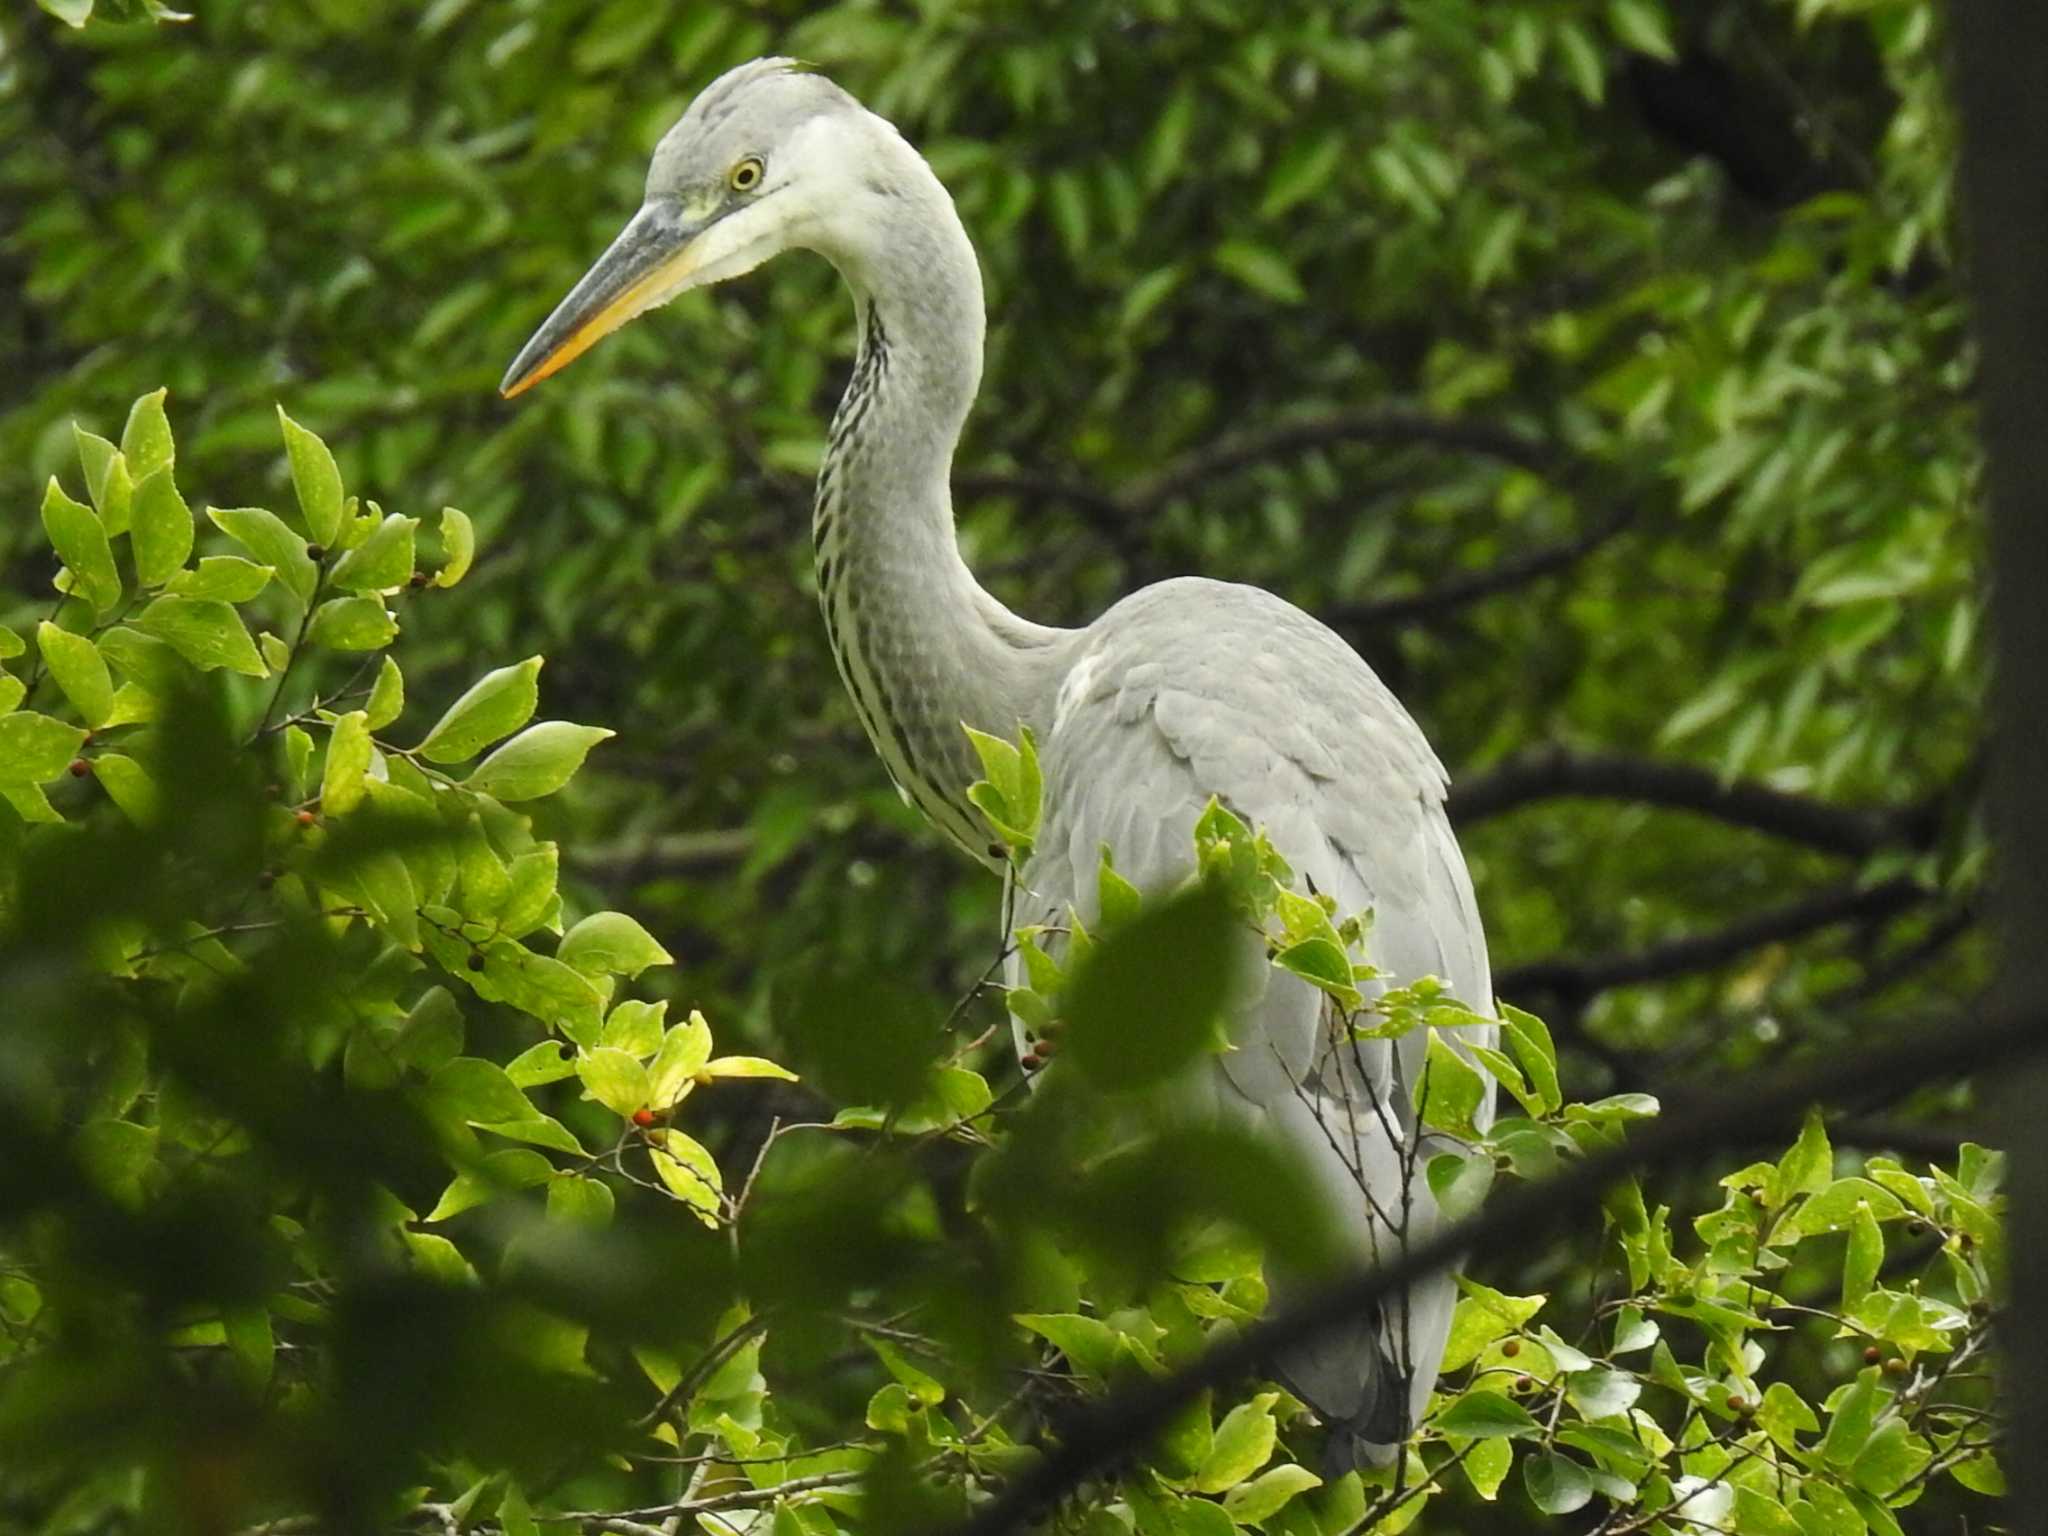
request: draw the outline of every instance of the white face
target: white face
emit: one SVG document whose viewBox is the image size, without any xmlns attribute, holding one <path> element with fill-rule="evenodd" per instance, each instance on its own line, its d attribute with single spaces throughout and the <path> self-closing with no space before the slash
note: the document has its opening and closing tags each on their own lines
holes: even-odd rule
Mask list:
<svg viewBox="0 0 2048 1536">
<path fill-rule="evenodd" d="M 890 195 L 879 176 L 874 132 L 895 139 L 889 126 L 858 109 L 791 117 L 775 145 L 751 148 L 744 123 L 723 124 L 715 145 L 676 140 L 690 126 L 687 117 L 658 150 L 645 204 L 524 348 L 500 388 L 513 395 L 552 373 L 626 322 L 691 290 L 742 276 L 786 249 L 806 248 L 857 261 L 862 231 L 872 226 L 876 202 Z"/>
</svg>

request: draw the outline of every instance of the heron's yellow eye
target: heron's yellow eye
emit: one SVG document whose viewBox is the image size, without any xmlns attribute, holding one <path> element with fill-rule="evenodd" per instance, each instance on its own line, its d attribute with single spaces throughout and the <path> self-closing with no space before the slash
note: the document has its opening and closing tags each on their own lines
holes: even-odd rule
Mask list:
<svg viewBox="0 0 2048 1536">
<path fill-rule="evenodd" d="M 736 192 L 748 192 L 758 186 L 764 174 L 764 164 L 759 158 L 750 156 L 736 163 L 729 174 L 729 183 Z"/>
</svg>

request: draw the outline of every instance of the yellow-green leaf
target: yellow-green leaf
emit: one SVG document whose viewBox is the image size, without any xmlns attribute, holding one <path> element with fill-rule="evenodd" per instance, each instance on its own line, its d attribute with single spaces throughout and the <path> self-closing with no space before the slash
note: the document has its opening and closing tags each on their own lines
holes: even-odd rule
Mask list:
<svg viewBox="0 0 2048 1536">
<path fill-rule="evenodd" d="M 135 488 L 131 504 L 130 539 L 139 583 L 147 588 L 162 585 L 181 569 L 192 552 L 195 531 L 192 512 L 174 483 L 172 468 L 168 461 L 143 478 Z"/>
<path fill-rule="evenodd" d="M 238 611 L 226 602 L 168 594 L 154 599 L 135 621 L 138 628 L 164 641 L 195 667 L 204 670 L 223 668 L 251 677 L 265 677 L 269 673 Z"/>
<path fill-rule="evenodd" d="M 307 642 L 333 650 L 350 652 L 379 649 L 397 635 L 397 624 L 380 598 L 371 596 L 352 596 L 328 600 L 315 610 L 307 632 Z"/>
<path fill-rule="evenodd" d="M 277 412 L 286 443 L 291 475 L 299 504 L 313 542 L 332 546 L 340 530 L 343 513 L 343 490 L 340 474 L 330 451 L 318 436 L 297 423 L 279 407 Z"/>
<path fill-rule="evenodd" d="M 637 1110 L 648 1106 L 650 1095 L 650 1083 L 648 1071 L 636 1057 L 616 1047 L 600 1047 L 585 1054 L 576 1064 L 577 1074 L 592 1097 L 622 1117 L 629 1117 Z"/>
<path fill-rule="evenodd" d="M 635 977 L 650 965 L 673 963 L 672 957 L 635 918 L 621 912 L 609 911 L 588 915 L 568 931 L 557 950 L 557 959 L 587 975 L 617 974 Z"/>
<path fill-rule="evenodd" d="M 359 710 L 341 716 L 334 724 L 323 772 L 320 796 L 322 811 L 331 816 L 345 814 L 360 804 L 366 793 L 365 781 L 373 750 L 364 712 Z"/>
<path fill-rule="evenodd" d="M 460 581 L 472 566 L 475 548 L 473 525 L 467 515 L 453 506 L 442 508 L 440 530 L 445 562 L 433 580 L 436 587 L 451 587 Z"/>
<path fill-rule="evenodd" d="M 539 798 L 561 789 L 581 766 L 591 747 L 615 734 L 611 730 L 559 721 L 548 721 L 532 726 L 497 749 L 465 781 L 469 789 L 508 802 Z"/>
<path fill-rule="evenodd" d="M 119 603 L 123 588 L 114 562 L 106 527 L 90 508 L 68 496 L 53 476 L 47 484 L 41 512 L 45 532 L 59 557 L 77 580 L 79 593 L 100 613 L 108 612 Z"/>
<path fill-rule="evenodd" d="M 318 582 L 318 568 L 307 552 L 306 542 L 272 512 L 262 508 L 208 508 L 209 519 L 252 553 L 257 561 L 272 568 L 286 588 L 297 597 L 301 609 L 311 603 Z"/>
<path fill-rule="evenodd" d="M 417 750 L 431 762 L 446 764 L 464 762 L 485 747 L 517 731 L 530 720 L 538 704 L 537 680 L 544 658 L 535 655 L 519 663 L 488 672 L 458 698 L 429 731 Z"/>
<path fill-rule="evenodd" d="M 120 451 L 138 485 L 159 469 L 170 465 L 174 458 L 174 444 L 165 408 L 166 389 L 160 388 L 138 398 L 132 406 L 122 433 Z"/>
<path fill-rule="evenodd" d="M 88 637 L 65 630 L 46 619 L 37 628 L 38 649 L 61 690 L 89 727 L 97 728 L 105 724 L 112 710 L 114 688 L 111 675 L 94 642 Z"/>
</svg>

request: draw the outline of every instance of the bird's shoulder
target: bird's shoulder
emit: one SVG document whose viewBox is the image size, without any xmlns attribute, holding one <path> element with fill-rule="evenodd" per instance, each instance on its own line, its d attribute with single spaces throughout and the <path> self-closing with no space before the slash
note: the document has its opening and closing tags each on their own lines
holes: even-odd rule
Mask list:
<svg viewBox="0 0 2048 1536">
<path fill-rule="evenodd" d="M 1313 783 L 1340 786 L 1348 794 L 1403 795 L 1438 804 L 1445 790 L 1445 771 L 1412 718 L 1363 659 L 1342 638 L 1298 607 L 1258 587 L 1193 577 L 1160 582 L 1118 602 L 1081 634 L 1054 699 L 1050 736 L 1105 751 L 1108 739 L 1125 734 L 1124 748 L 1165 750 L 1192 768 L 1204 791 L 1226 797 L 1267 780 L 1274 764 L 1285 764 Z"/>
</svg>

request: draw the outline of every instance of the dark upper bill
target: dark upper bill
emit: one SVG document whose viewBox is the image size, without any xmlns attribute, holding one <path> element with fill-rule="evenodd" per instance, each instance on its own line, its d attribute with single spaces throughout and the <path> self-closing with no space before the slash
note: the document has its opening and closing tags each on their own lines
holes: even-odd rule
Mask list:
<svg viewBox="0 0 2048 1536">
<path fill-rule="evenodd" d="M 556 372 L 635 316 L 665 301 L 686 285 L 696 263 L 692 244 L 704 225 L 684 222 L 673 207 L 649 203 L 641 209 L 519 352 L 500 384 L 500 394 L 509 399 Z"/>
</svg>

